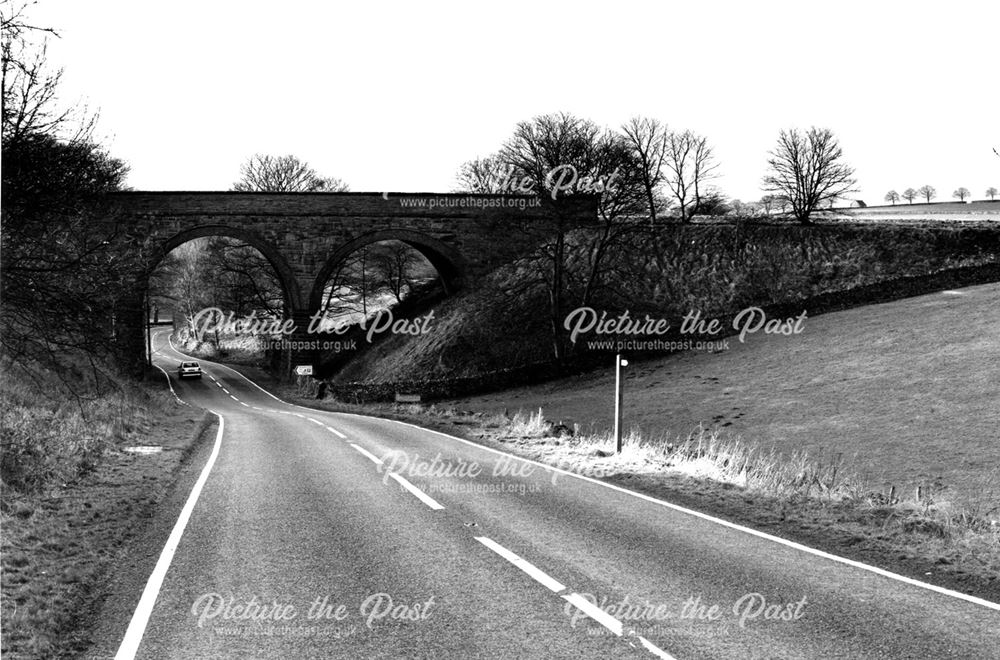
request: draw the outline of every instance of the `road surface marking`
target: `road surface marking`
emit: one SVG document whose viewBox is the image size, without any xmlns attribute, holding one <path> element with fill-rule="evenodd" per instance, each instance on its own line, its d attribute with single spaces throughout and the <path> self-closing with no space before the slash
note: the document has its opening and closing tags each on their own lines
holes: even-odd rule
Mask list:
<svg viewBox="0 0 1000 660">
<path fill-rule="evenodd" d="M 240 401 L 239 400 L 240 405 L 242 405 L 246 407 L 250 407 L 249 405 L 244 402 Z"/>
<path fill-rule="evenodd" d="M 663 660 L 676 660 L 675 658 L 665 651 L 664 651 L 648 640 L 644 637 L 640 635 L 638 638 L 641 644 L 649 651 Z"/>
<path fill-rule="evenodd" d="M 479 542 L 493 551 L 527 574 L 541 584 L 556 593 L 566 590 L 565 586 L 516 554 L 508 550 L 491 539 L 487 537 L 473 537 Z"/>
<path fill-rule="evenodd" d="M 962 600 L 1000 612 L 1000 604 L 977 597 L 921 581 L 874 566 L 836 555 L 706 514 L 586 476 L 488 447 L 432 429 L 428 429 L 408 422 L 344 412 L 340 414 L 395 423 L 424 431 L 457 441 L 488 452 L 530 463 L 539 467 L 581 480 L 659 505 L 673 510 L 803 552 L 875 574 L 910 585 Z"/>
<path fill-rule="evenodd" d="M 695 517 L 803 552 L 885 577 L 896 581 L 985 607 L 1000 612 L 1000 604 L 980 598 L 911 578 L 874 566 L 836 555 L 718 518 L 634 491 L 619 487 L 588 476 L 578 474 L 498 450 L 455 436 L 407 422 L 347 412 L 339 412 L 334 414 L 388 422 L 398 424 L 441 436 L 489 452 L 508 458 L 514 458 L 562 474 L 585 481 Z M 329 411 L 308 408 L 285 402 L 256 383 L 240 372 L 225 365 L 213 363 L 238 375 L 252 385 L 272 398 L 284 404 L 318 412 L 329 413 Z M 178 354 L 194 359 L 175 349 L 168 335 L 168 345 Z"/>
<path fill-rule="evenodd" d="M 257 406 L 251 406 L 253 410 L 263 411 L 263 409 Z"/>
<path fill-rule="evenodd" d="M 325 426 L 323 422 L 320 421 L 310 417 L 309 416 L 308 421 L 320 426 Z"/>
<path fill-rule="evenodd" d="M 179 397 L 173 387 L 169 375 L 163 368 L 158 365 L 154 365 L 162 372 L 163 372 L 165 376 L 171 393 L 178 402 L 184 405 L 189 405 Z"/>
<path fill-rule="evenodd" d="M 223 392 L 227 394 L 230 394 L 229 390 L 228 390 L 224 387 L 222 387 Z M 221 385 L 220 386 L 221 388 Z"/>
<path fill-rule="evenodd" d="M 288 404 L 270 392 L 266 390 L 244 375 L 235 369 L 226 365 L 218 363 L 212 363 L 217 366 L 230 371 L 236 374 L 265 394 L 275 400 L 286 405 L 294 405 L 292 404 Z M 167 336 L 168 344 L 173 351 L 181 355 L 190 359 L 196 359 L 181 352 L 173 345 L 169 333 Z"/>
<path fill-rule="evenodd" d="M 346 439 L 348 437 L 336 429 L 332 427 L 328 426 L 325 426 L 326 429 L 332 433 L 336 435 L 342 439 Z"/>
<path fill-rule="evenodd" d="M 523 558 L 487 537 L 473 537 L 478 541 L 505 559 L 557 595 L 567 590 L 567 587 Z M 617 636 L 623 636 L 623 623 L 578 593 L 574 592 L 567 594 L 561 594 L 561 597 L 592 619 L 599 623 Z M 672 656 L 643 637 L 638 636 L 639 640 L 646 649 L 664 660 L 676 660 Z"/>
<path fill-rule="evenodd" d="M 229 397 L 235 401 L 239 401 L 236 397 L 231 394 L 230 393 Z"/>
<path fill-rule="evenodd" d="M 403 487 L 429 507 L 434 510 L 440 510 L 446 508 L 426 494 L 403 477 L 396 473 L 389 473 L 389 476 L 399 483 Z"/>
<path fill-rule="evenodd" d="M 199 496 L 219 453 L 224 429 L 224 417 L 211 410 L 219 419 L 219 425 L 213 449 L 180 514 L 149 578 L 114 660 L 132 660 L 136 655 L 165 576 Z"/>
<path fill-rule="evenodd" d="M 367 457 L 371 460 L 378 465 L 382 465 L 382 460 L 372 454 L 363 448 L 355 444 L 351 443 L 351 446 L 363 455 Z"/>
<path fill-rule="evenodd" d="M 576 592 L 561 597 L 567 601 L 582 612 L 602 625 L 617 636 L 621 636 L 623 632 L 623 624 L 617 619 L 590 602 L 586 598 Z"/>
</svg>

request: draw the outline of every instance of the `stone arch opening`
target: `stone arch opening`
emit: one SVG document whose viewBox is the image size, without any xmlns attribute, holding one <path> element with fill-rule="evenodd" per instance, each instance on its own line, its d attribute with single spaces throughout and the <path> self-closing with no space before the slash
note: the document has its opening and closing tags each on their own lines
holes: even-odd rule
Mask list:
<svg viewBox="0 0 1000 660">
<path fill-rule="evenodd" d="M 338 267 L 342 264 L 355 252 L 368 245 L 388 241 L 399 241 L 414 249 L 427 259 L 437 272 L 445 292 L 449 295 L 463 286 L 466 269 L 464 260 L 458 252 L 443 242 L 420 232 L 402 229 L 390 229 L 365 233 L 340 246 L 328 257 L 314 282 L 309 301 L 309 309 L 316 310 L 321 308 L 326 285 Z"/>
<path fill-rule="evenodd" d="M 235 239 L 254 248 L 264 257 L 274 270 L 283 292 L 287 310 L 296 310 L 302 307 L 302 294 L 293 271 L 276 247 L 264 239 L 250 231 L 236 227 L 212 224 L 193 227 L 175 234 L 161 243 L 157 251 L 152 254 L 143 275 L 143 284 L 147 283 L 151 275 L 172 250 L 194 239 L 219 236 Z"/>
</svg>

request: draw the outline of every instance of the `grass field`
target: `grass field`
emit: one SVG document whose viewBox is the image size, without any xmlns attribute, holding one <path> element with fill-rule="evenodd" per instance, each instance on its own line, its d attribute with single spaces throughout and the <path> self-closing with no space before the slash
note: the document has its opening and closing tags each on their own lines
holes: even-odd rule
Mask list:
<svg viewBox="0 0 1000 660">
<path fill-rule="evenodd" d="M 1000 452 L 1000 287 L 997 283 L 824 315 L 806 321 L 804 332 L 798 336 L 750 337 L 745 344 L 730 340 L 730 350 L 715 354 L 690 352 L 634 365 L 626 370 L 624 417 L 626 427 L 639 426 L 644 437 L 674 441 L 702 425 L 787 454 L 804 450 L 813 458 L 832 460 L 840 453 L 848 467 L 869 479 L 872 488 L 931 486 L 934 490 L 949 489 L 955 498 L 978 495 L 996 479 Z M 609 370 L 546 384 L 449 402 L 459 409 L 494 411 L 543 408 L 546 418 L 578 426 L 586 433 L 608 429 L 613 416 L 613 376 Z"/>
<path fill-rule="evenodd" d="M 978 200 L 970 203 L 950 202 L 939 202 L 928 204 L 917 202 L 913 204 L 901 203 L 894 205 L 872 206 L 861 208 L 837 208 L 830 211 L 823 211 L 817 214 L 817 219 L 830 219 L 867 222 L 868 221 L 909 223 L 915 221 L 954 223 L 1000 223 L 1000 200 L 995 202 Z"/>
</svg>

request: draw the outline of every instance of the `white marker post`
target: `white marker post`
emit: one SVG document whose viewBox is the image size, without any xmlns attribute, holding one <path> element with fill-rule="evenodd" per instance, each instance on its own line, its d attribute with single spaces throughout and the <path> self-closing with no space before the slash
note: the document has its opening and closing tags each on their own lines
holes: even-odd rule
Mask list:
<svg viewBox="0 0 1000 660">
<path fill-rule="evenodd" d="M 622 449 L 622 432 L 621 428 L 623 396 L 622 383 L 622 367 L 628 366 L 628 360 L 622 359 L 621 354 L 616 354 L 615 363 L 615 420 L 614 429 L 616 448 L 616 453 L 621 453 Z"/>
</svg>

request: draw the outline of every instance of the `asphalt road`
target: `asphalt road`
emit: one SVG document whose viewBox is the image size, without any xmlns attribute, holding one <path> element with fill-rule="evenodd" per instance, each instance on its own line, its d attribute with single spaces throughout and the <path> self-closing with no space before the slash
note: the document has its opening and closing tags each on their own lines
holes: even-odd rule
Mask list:
<svg viewBox="0 0 1000 660">
<path fill-rule="evenodd" d="M 777 541 L 587 479 L 550 470 L 449 436 L 392 421 L 305 409 L 279 401 L 227 367 L 201 361 L 206 374 L 200 381 L 175 378 L 179 354 L 156 335 L 157 359 L 182 401 L 218 412 L 224 420 L 223 433 L 192 460 L 192 473 L 162 517 L 133 551 L 100 615 L 99 644 L 90 657 L 190 658 L 596 658 L 621 657 L 742 658 L 1000 658 L 1000 607 L 911 583 Z M 177 551 L 164 553 L 163 543 L 172 528 Z"/>
</svg>

